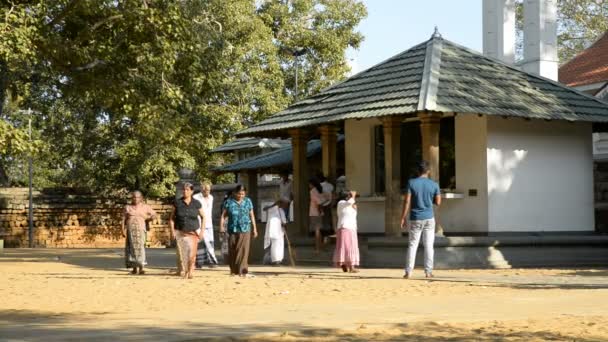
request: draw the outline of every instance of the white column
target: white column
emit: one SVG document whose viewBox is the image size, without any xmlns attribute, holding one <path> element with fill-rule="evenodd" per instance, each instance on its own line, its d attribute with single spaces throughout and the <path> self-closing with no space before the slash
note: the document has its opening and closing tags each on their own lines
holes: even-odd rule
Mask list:
<svg viewBox="0 0 608 342">
<path fill-rule="evenodd" d="M 534 73 L 549 79 L 557 81 L 558 75 L 557 27 L 557 0 L 525 0 L 524 5 L 524 58 L 522 65 L 523 70 L 529 72 Z"/>
<path fill-rule="evenodd" d="M 483 16 L 483 54 L 489 57 L 495 58 L 509 64 L 514 64 L 515 37 L 516 33 L 515 26 L 515 0 L 482 0 Z"/>
</svg>

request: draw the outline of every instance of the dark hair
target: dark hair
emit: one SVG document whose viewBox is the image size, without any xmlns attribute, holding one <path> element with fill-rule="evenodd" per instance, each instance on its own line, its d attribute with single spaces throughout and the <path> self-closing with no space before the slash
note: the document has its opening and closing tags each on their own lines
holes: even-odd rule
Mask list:
<svg viewBox="0 0 608 342">
<path fill-rule="evenodd" d="M 232 191 L 227 191 L 225 194 L 221 204 L 221 209 L 223 210 L 225 206 L 226 203 L 231 196 L 232 198 Z"/>
<path fill-rule="evenodd" d="M 193 184 L 189 183 L 190 182 L 185 182 L 182 187 L 185 188 L 187 188 L 191 190 L 194 190 L 194 188 Z"/>
<path fill-rule="evenodd" d="M 319 193 L 322 193 L 323 191 L 322 187 L 318 179 L 314 177 L 313 177 L 309 179 L 309 184 L 313 185 L 314 189 L 315 187 Z"/>
<path fill-rule="evenodd" d="M 324 175 L 320 170 L 318 173 L 317 171 L 316 178 L 317 178 L 319 182 L 323 182 L 326 181 L 326 177 Z"/>
<path fill-rule="evenodd" d="M 351 196 L 351 190 L 345 189 L 341 191 L 340 192 L 338 195 L 338 201 L 344 200 L 348 200 Z"/>
<path fill-rule="evenodd" d="M 246 187 L 245 186 L 241 184 L 237 184 L 234 190 L 233 189 L 233 193 L 237 193 L 241 191 L 246 191 Z"/>
<path fill-rule="evenodd" d="M 421 160 L 417 165 L 417 171 L 419 175 L 422 175 L 430 171 L 430 166 L 428 162 L 424 160 Z"/>
</svg>

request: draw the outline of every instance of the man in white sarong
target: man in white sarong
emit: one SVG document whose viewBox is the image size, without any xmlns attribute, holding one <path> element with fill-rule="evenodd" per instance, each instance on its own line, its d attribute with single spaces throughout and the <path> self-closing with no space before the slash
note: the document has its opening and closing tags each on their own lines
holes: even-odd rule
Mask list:
<svg viewBox="0 0 608 342">
<path fill-rule="evenodd" d="M 282 263 L 284 256 L 284 230 L 287 223 L 285 212 L 279 205 L 282 200 L 279 200 L 272 205 L 264 208 L 267 213 L 267 218 L 266 229 L 264 239 L 264 247 L 265 251 L 264 260 L 265 264 L 279 265 Z"/>
<path fill-rule="evenodd" d="M 201 193 L 194 194 L 192 198 L 200 202 L 206 218 L 205 223 L 205 227 L 201 228 L 205 230 L 203 240 L 199 241 L 196 259 L 196 267 L 199 268 L 206 264 L 213 268 L 218 264 L 214 249 L 214 238 L 212 217 L 213 197 L 211 194 L 211 185 L 208 183 L 201 183 Z"/>
</svg>

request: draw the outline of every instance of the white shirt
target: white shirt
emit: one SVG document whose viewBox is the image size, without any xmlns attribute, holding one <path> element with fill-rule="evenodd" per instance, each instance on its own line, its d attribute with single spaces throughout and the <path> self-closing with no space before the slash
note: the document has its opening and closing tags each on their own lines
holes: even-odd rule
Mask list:
<svg viewBox="0 0 608 342">
<path fill-rule="evenodd" d="M 355 202 L 354 198 L 350 198 L 347 202 L 345 199 L 338 202 L 337 206 L 338 226 L 337 224 L 338 229 L 342 228 L 354 230 L 357 230 L 357 210 L 353 206 Z"/>
<path fill-rule="evenodd" d="M 280 197 L 282 201 L 289 202 L 291 201 L 292 187 L 292 181 L 290 180 L 286 181 L 288 182 L 283 182 L 282 179 L 279 185 L 279 187 Z"/>
<path fill-rule="evenodd" d="M 322 186 L 323 193 L 333 193 L 334 189 L 334 185 L 326 181 L 323 182 L 319 184 Z"/>
<path fill-rule="evenodd" d="M 330 201 L 334 198 L 333 197 L 334 186 L 330 183 L 326 181 L 325 181 L 321 183 L 320 184 L 322 188 L 322 194 L 326 201 Z M 331 203 L 326 203 L 328 204 L 324 204 L 324 205 L 328 205 Z"/>
<path fill-rule="evenodd" d="M 193 198 L 201 203 L 202 208 L 205 216 L 205 228 L 208 229 L 213 229 L 212 216 L 213 200 L 213 196 L 210 194 L 206 197 L 203 196 L 202 193 L 198 193 L 194 195 L 193 194 Z M 199 219 L 200 221 L 200 216 Z"/>
</svg>

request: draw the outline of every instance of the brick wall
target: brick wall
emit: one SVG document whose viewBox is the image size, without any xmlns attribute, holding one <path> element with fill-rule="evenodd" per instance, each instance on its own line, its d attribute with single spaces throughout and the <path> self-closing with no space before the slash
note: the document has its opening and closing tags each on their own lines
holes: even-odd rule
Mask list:
<svg viewBox="0 0 608 342">
<path fill-rule="evenodd" d="M 72 194 L 66 191 L 49 190 L 43 192 L 35 191 L 33 195 L 34 206 L 34 247 L 65 248 L 115 248 L 124 246 L 124 239 L 121 233 L 121 220 L 127 198 L 103 198 L 88 194 Z M 0 188 L 0 239 L 3 239 L 5 247 L 28 247 L 28 190 L 24 188 Z M 149 247 L 161 247 L 169 244 L 169 231 L 168 220 L 173 206 L 167 201 L 149 199 L 145 200 L 158 214 L 156 219 L 149 223 L 148 240 Z M 219 224 L 220 207 L 225 191 L 235 188 L 233 184 L 214 185 L 212 191 L 214 197 L 213 220 L 215 227 Z M 273 182 L 259 185 L 259 200 L 265 200 L 275 198 L 278 191 L 278 182 Z"/>
<path fill-rule="evenodd" d="M 124 246 L 124 239 L 121 233 L 121 221 L 126 199 L 116 198 L 102 198 L 91 195 L 77 195 L 58 192 L 34 192 L 34 246 L 39 247 L 80 248 L 118 247 Z M 27 189 L 19 188 L 0 189 L 0 238 L 4 238 L 6 247 L 28 247 L 28 198 Z M 168 227 L 168 217 L 171 210 L 171 206 L 155 200 L 146 200 L 157 213 L 158 217 L 150 223 L 148 235 L 148 242 L 150 246 L 161 246 L 167 244 L 169 240 Z"/>
</svg>

